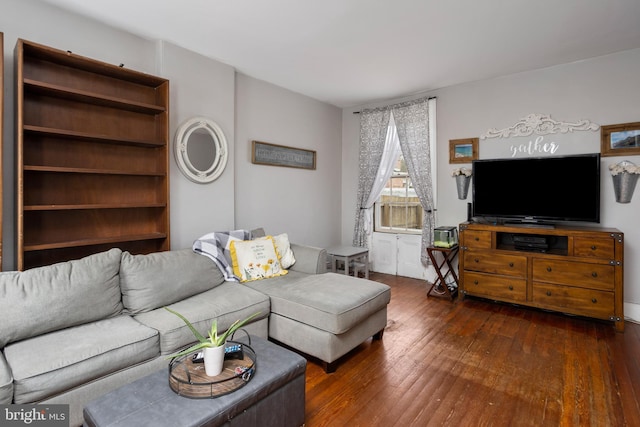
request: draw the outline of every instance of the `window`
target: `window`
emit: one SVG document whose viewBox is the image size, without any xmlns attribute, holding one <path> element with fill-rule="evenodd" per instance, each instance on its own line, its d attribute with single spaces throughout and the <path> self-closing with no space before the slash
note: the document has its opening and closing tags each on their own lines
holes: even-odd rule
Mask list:
<svg viewBox="0 0 640 427">
<path fill-rule="evenodd" d="M 422 229 L 422 223 L 424 211 L 412 185 L 402 154 L 398 148 L 398 156 L 391 176 L 385 185 L 379 198 L 374 205 L 374 232 L 388 232 L 406 234 L 420 234 Z M 435 99 L 431 99 L 429 113 L 429 132 L 431 159 L 431 177 L 434 191 L 433 198 L 435 204 L 437 200 L 436 186 L 436 131 L 435 127 L 436 119 Z M 392 119 L 388 131 L 393 134 L 394 142 L 399 145 L 398 136 Z"/>
<path fill-rule="evenodd" d="M 405 233 L 421 233 L 423 209 L 413 187 L 407 171 L 403 156 L 401 154 L 396 161 L 394 169 L 392 174 L 385 186 L 380 197 L 375 205 L 375 230 Z"/>
</svg>

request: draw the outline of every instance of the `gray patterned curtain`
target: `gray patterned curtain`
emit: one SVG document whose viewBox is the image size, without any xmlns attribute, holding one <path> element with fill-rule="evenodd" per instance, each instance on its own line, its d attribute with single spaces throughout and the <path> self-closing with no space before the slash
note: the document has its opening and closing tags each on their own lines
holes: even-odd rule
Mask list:
<svg viewBox="0 0 640 427">
<path fill-rule="evenodd" d="M 430 170 L 431 166 L 431 160 L 429 136 L 429 108 L 428 99 L 424 99 L 395 105 L 392 108 L 401 149 L 407 166 L 407 170 L 423 209 L 422 237 L 421 246 L 421 260 L 424 265 L 428 265 L 427 246 L 432 245 L 435 219 L 433 196 L 433 189 Z"/>
<path fill-rule="evenodd" d="M 389 108 L 371 110 L 363 110 L 361 114 L 360 137 L 359 174 L 353 245 L 359 247 L 367 247 L 367 234 L 366 230 L 367 216 L 367 211 L 372 206 L 367 206 L 367 202 L 369 198 L 376 179 L 385 147 L 385 141 L 389 124 L 390 112 Z"/>
</svg>

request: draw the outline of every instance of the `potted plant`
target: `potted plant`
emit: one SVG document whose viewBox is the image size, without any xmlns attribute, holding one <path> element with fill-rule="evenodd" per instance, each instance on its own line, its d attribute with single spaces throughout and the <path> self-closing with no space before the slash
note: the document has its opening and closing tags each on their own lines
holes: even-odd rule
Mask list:
<svg viewBox="0 0 640 427">
<path fill-rule="evenodd" d="M 189 354 L 202 349 L 203 351 L 205 370 L 207 376 L 215 376 L 220 374 L 223 368 L 226 339 L 260 313 L 256 313 L 242 320 L 237 320 L 223 333 L 219 335 L 217 328 L 217 319 L 214 320 L 206 338 L 196 330 L 189 320 L 179 313 L 167 307 L 163 307 L 168 311 L 174 314 L 184 321 L 199 342 L 188 348 L 168 357 L 173 358 Z"/>
</svg>

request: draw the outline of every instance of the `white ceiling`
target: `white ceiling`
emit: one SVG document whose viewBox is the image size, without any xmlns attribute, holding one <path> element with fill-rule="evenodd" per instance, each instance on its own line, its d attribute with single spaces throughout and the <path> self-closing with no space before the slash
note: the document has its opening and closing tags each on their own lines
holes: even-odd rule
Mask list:
<svg viewBox="0 0 640 427">
<path fill-rule="evenodd" d="M 352 106 L 424 92 L 452 85 L 541 68 L 640 47 L 640 0 L 225 0 L 42 0 L 149 39 L 165 40 L 230 65 L 242 73 L 340 107 Z"/>
</svg>

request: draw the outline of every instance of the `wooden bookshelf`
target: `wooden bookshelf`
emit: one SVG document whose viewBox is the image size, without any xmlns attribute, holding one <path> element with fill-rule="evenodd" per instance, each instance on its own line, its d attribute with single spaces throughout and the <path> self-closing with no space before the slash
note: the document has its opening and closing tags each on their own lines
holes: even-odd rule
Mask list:
<svg viewBox="0 0 640 427">
<path fill-rule="evenodd" d="M 133 253 L 147 253 L 169 249 L 169 80 L 130 70 L 24 40 L 18 40 L 16 47 L 17 143 L 17 266 L 20 270 L 81 257 L 117 246 Z"/>
</svg>

